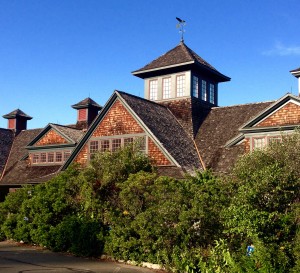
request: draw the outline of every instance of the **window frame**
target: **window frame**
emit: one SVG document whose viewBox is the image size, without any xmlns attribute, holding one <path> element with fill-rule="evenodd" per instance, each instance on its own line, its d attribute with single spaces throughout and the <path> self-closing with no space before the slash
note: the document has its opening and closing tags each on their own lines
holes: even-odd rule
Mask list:
<svg viewBox="0 0 300 273">
<path fill-rule="evenodd" d="M 184 97 L 185 93 L 186 85 L 186 75 L 184 74 L 180 74 L 182 75 L 176 75 L 176 97 Z"/>
<path fill-rule="evenodd" d="M 171 98 L 172 82 L 172 81 L 171 77 L 165 77 L 163 78 L 162 79 L 162 97 L 163 99 L 167 99 Z M 166 82 L 167 80 L 167 84 L 165 84 Z"/>
<path fill-rule="evenodd" d="M 149 100 L 150 100 L 154 101 L 158 99 L 158 79 L 152 79 L 150 80 L 149 81 Z"/>
</svg>

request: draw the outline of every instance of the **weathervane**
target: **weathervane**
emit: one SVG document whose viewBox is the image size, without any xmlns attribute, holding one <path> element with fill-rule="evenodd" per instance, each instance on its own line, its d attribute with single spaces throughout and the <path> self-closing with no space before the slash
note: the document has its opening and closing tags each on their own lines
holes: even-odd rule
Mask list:
<svg viewBox="0 0 300 273">
<path fill-rule="evenodd" d="M 184 40 L 183 38 L 185 30 L 184 29 L 185 24 L 186 26 L 186 21 L 183 20 L 177 17 L 176 18 L 179 23 L 175 26 L 178 28 L 180 28 L 179 33 L 181 33 L 181 42 L 185 41 Z"/>
</svg>

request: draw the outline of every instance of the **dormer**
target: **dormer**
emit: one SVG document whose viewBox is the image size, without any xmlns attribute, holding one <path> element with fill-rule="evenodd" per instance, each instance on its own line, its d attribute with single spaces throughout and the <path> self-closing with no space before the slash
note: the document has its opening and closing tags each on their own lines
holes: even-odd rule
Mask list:
<svg viewBox="0 0 300 273">
<path fill-rule="evenodd" d="M 71 106 L 75 109 L 77 110 L 77 120 L 76 127 L 82 129 L 86 129 L 92 122 L 98 114 L 98 111 L 102 109 L 102 107 L 93 100 L 91 98 L 87 98 Z"/>
<path fill-rule="evenodd" d="M 17 109 L 5 115 L 2 117 L 8 119 L 8 129 L 14 130 L 17 135 L 20 131 L 28 129 L 27 128 L 27 120 L 31 120 L 33 118 L 22 111 L 19 109 Z"/>
<path fill-rule="evenodd" d="M 132 74 L 143 79 L 144 79 L 144 98 L 151 100 L 161 102 L 169 100 L 176 100 L 193 97 L 209 106 L 218 106 L 218 84 L 221 82 L 225 82 L 230 80 L 230 78 L 222 74 L 198 55 L 181 41 L 180 44 L 166 53 L 148 64 L 142 68 L 132 72 Z"/>
</svg>

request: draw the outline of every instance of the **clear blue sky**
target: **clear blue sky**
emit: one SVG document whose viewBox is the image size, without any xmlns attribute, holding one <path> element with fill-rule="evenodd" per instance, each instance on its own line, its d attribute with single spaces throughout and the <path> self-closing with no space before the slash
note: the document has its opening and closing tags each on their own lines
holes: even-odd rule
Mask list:
<svg viewBox="0 0 300 273">
<path fill-rule="evenodd" d="M 50 122 L 64 124 L 76 123 L 76 111 L 69 106 L 89 96 L 103 106 L 115 89 L 138 95 L 143 96 L 143 80 L 130 75 L 132 71 L 138 69 L 177 45 L 181 39 L 176 26 L 176 16 L 186 20 L 185 43 L 220 72 L 232 78 L 231 82 L 219 84 L 219 102 L 221 106 L 275 100 L 289 92 L 297 94 L 297 79 L 290 75 L 290 70 L 300 67 L 300 36 L 299 32 L 300 20 L 300 0 L 225 0 L 192 0 L 108 0 L 0 0 L 0 127 L 7 128 L 7 121 L 1 116 L 19 108 L 34 118 L 28 124 L 28 128 L 44 127 Z"/>
</svg>

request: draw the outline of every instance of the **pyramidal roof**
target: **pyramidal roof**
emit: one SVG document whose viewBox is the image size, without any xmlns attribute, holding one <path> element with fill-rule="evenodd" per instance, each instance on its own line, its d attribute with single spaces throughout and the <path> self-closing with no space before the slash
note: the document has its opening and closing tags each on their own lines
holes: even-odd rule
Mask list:
<svg viewBox="0 0 300 273">
<path fill-rule="evenodd" d="M 88 108 L 92 106 L 93 107 L 100 109 L 103 108 L 100 105 L 90 98 L 89 97 L 85 99 L 73 105 L 72 104 L 72 108 L 77 109 Z"/>
<path fill-rule="evenodd" d="M 132 72 L 133 75 L 140 76 L 145 73 L 157 70 L 165 69 L 177 67 L 185 65 L 195 65 L 199 66 L 204 69 L 208 70 L 215 74 L 220 75 L 224 82 L 231 79 L 223 75 L 207 62 L 186 45 L 182 40 L 177 46 L 164 54 L 143 67 L 139 69 Z"/>
<path fill-rule="evenodd" d="M 17 109 L 5 115 L 3 115 L 3 118 L 10 119 L 18 117 L 18 116 L 21 117 L 25 118 L 29 120 L 33 118 L 32 117 L 26 114 L 22 111 L 19 109 Z"/>
</svg>

